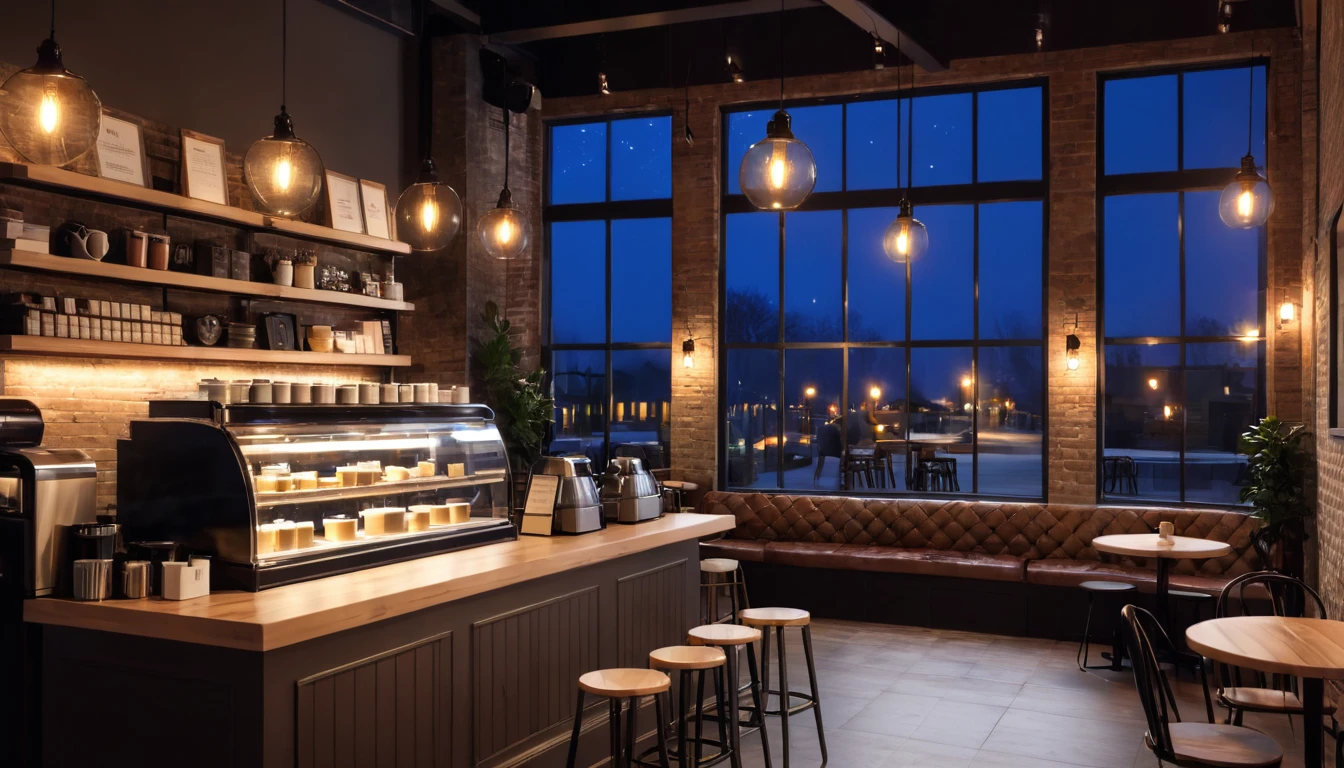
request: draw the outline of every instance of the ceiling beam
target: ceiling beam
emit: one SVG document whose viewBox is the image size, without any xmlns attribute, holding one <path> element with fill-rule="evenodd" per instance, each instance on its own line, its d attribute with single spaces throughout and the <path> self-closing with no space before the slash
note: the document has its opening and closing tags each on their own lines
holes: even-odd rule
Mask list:
<svg viewBox="0 0 1344 768">
<path fill-rule="evenodd" d="M 600 19 L 588 21 L 500 32 L 489 36 L 491 43 L 520 44 L 544 40 L 616 32 L 710 20 L 779 12 L 782 4 L 776 0 L 741 0 L 723 4 Z M 788 10 L 818 7 L 824 4 L 821 0 L 783 0 L 783 9 Z"/>
<path fill-rule="evenodd" d="M 868 33 L 875 34 L 884 41 L 892 45 L 899 45 L 902 54 L 926 71 L 941 71 L 947 69 L 947 65 L 941 61 L 862 0 L 824 0 L 825 4 L 831 7 Z"/>
<path fill-rule="evenodd" d="M 471 10 L 456 0 L 431 0 L 432 3 L 449 14 L 479 30 L 481 25 L 481 20 L 479 14 Z"/>
</svg>

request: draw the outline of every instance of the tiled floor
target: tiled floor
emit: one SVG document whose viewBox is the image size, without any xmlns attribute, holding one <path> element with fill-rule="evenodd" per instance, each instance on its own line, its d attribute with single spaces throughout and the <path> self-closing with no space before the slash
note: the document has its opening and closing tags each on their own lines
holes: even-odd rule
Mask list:
<svg viewBox="0 0 1344 768">
<path fill-rule="evenodd" d="M 1124 768 L 1157 766 L 1157 761 L 1143 745 L 1144 715 L 1129 672 L 1083 674 L 1075 666 L 1076 644 L 1070 643 L 818 619 L 812 626 L 830 767 L 891 768 Z M 1301 768 L 1301 720 L 1247 714 L 1245 723 L 1272 735 L 1285 749 L 1285 767 Z M 791 719 L 791 766 L 815 766 L 821 762 L 816 728 L 810 712 Z M 1176 686 L 1182 716 L 1192 720 L 1205 720 L 1202 696 L 1188 671 Z M 799 691 L 807 688 L 800 641 L 789 636 L 791 684 Z M 753 732 L 744 739 L 744 766 L 764 766 L 760 737 Z M 774 767 L 782 766 L 780 721 L 772 716 L 768 722 Z M 1333 764 L 1333 744 L 1327 736 L 1327 762 Z"/>
</svg>

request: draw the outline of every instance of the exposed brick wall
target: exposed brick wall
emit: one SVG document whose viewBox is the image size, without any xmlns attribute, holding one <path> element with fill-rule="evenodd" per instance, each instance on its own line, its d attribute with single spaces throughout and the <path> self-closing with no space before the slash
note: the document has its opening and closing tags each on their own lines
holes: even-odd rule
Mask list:
<svg viewBox="0 0 1344 768">
<path fill-rule="evenodd" d="M 956 60 L 944 73 L 918 73 L 916 85 L 932 87 L 1042 77 L 1049 82 L 1049 289 L 1047 295 L 1048 341 L 1049 499 L 1058 503 L 1096 501 L 1097 433 L 1097 257 L 1096 200 L 1097 72 L 1247 58 L 1252 46 L 1250 35 L 1240 34 L 1025 55 Z M 697 144 L 691 149 L 678 141 L 674 154 L 673 310 L 674 348 L 689 321 L 697 341 L 696 367 L 690 372 L 673 366 L 672 465 L 712 475 L 717 454 L 716 322 L 719 316 L 718 297 L 721 109 L 737 104 L 768 101 L 778 96 L 776 82 L 761 81 L 690 88 L 691 118 Z M 1297 31 L 1284 29 L 1255 35 L 1256 52 L 1272 58 L 1270 134 L 1271 172 L 1279 209 L 1269 233 L 1269 315 L 1272 319 L 1285 289 L 1300 303 L 1302 260 L 1298 224 L 1302 218 L 1301 113 L 1301 51 Z M 545 101 L 544 119 L 670 109 L 681 119 L 685 94 L 681 89 L 654 89 Z M 1270 406 L 1286 418 L 1302 418 L 1302 368 L 1297 330 L 1290 327 L 1281 333 L 1269 328 L 1272 371 L 1268 381 Z M 790 99 L 896 90 L 897 69 L 792 78 L 786 85 Z M 1065 321 L 1071 328 L 1076 314 L 1082 347 L 1079 371 L 1065 369 Z"/>
</svg>

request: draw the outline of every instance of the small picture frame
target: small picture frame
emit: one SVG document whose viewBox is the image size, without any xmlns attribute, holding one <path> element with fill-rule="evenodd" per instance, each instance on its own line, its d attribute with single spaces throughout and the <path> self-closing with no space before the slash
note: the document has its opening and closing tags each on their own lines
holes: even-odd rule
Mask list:
<svg viewBox="0 0 1344 768">
<path fill-rule="evenodd" d="M 365 233 L 364 216 L 360 201 L 360 184 L 356 178 L 328 170 L 325 173 L 327 197 L 328 225 L 335 230 L 361 234 Z"/>
<path fill-rule="evenodd" d="M 274 313 L 263 316 L 263 322 L 266 335 L 267 348 L 271 350 L 292 351 L 297 351 L 299 347 L 296 316 L 288 313 Z"/>
<path fill-rule="evenodd" d="M 366 233 L 372 236 L 388 239 L 392 237 L 386 188 L 383 184 L 360 178 L 359 183 Z"/>
<path fill-rule="evenodd" d="M 101 117 L 98 138 L 95 147 L 99 176 L 106 179 L 124 182 L 146 188 L 150 188 L 149 171 L 143 135 L 139 124 L 116 117 L 104 110 Z"/>
<path fill-rule="evenodd" d="M 225 144 L 223 140 L 193 131 L 181 129 L 181 182 L 184 196 L 229 206 L 225 158 Z"/>
</svg>

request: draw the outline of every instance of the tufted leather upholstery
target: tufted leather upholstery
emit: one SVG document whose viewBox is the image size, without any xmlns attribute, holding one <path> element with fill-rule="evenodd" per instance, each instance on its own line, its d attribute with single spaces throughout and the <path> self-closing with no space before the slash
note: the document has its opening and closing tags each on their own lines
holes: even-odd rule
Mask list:
<svg viewBox="0 0 1344 768">
<path fill-rule="evenodd" d="M 1109 578 L 1152 587 L 1155 572 L 1136 559 L 1100 555 L 1089 543 L 1097 535 L 1147 532 L 1165 520 L 1174 523 L 1176 534 L 1225 541 L 1233 545 L 1233 553 L 1218 559 L 1177 561 L 1172 568 L 1174 587 L 1216 592 L 1229 579 L 1258 567 L 1250 536 L 1258 524 L 1254 519 L 1237 512 L 920 499 L 866 499 L 851 497 L 815 497 L 710 491 L 703 500 L 705 513 L 734 515 L 737 525 L 724 539 L 709 545 L 715 553 L 744 560 L 824 568 L 932 574 L 1069 586 L 1091 578 Z"/>
</svg>

